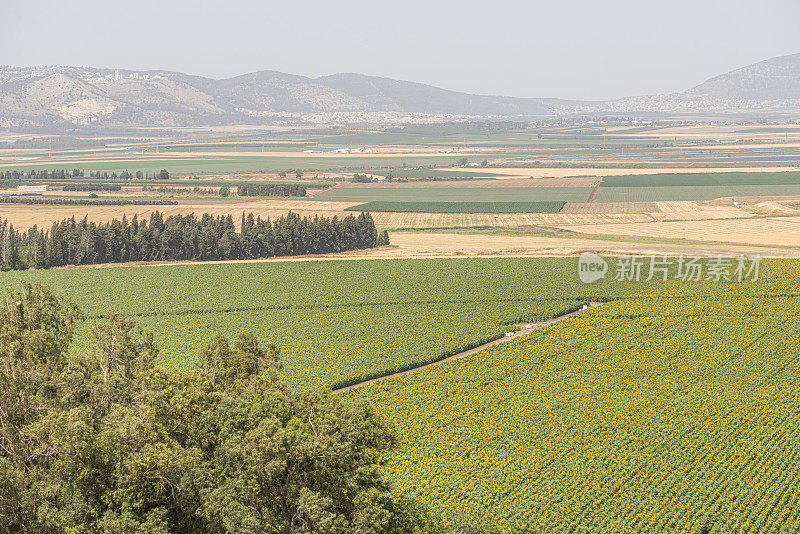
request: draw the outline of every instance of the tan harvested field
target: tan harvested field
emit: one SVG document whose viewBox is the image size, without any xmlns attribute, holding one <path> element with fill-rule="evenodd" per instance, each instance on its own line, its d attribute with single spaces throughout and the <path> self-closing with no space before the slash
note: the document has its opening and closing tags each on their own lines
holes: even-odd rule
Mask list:
<svg viewBox="0 0 800 534">
<path fill-rule="evenodd" d="M 611 202 L 567 203 L 561 211 L 560 214 L 622 214 L 643 213 L 648 214 L 652 221 L 682 220 L 731 219 L 750 218 L 762 215 L 797 215 L 798 211 L 782 202 L 772 201 L 758 201 L 734 207 L 731 202 L 668 201 L 646 202 Z M 796 205 L 800 205 L 799 199 Z"/>
<path fill-rule="evenodd" d="M 263 217 L 277 218 L 284 215 L 290 210 L 302 216 L 337 216 L 342 217 L 356 214 L 343 209 L 359 203 L 345 202 L 269 201 L 239 203 L 235 204 L 209 201 L 187 201 L 175 206 L 110 206 L 0 205 L 0 218 L 9 220 L 17 229 L 26 230 L 35 224 L 41 227 L 48 227 L 54 222 L 75 216 L 78 220 L 88 215 L 90 221 L 107 222 L 115 218 L 148 217 L 154 211 L 159 211 L 167 216 L 209 213 L 216 216 L 231 214 L 237 223 L 243 211 Z M 651 216 L 644 214 L 453 214 L 396 213 L 381 212 L 372 214 L 379 228 L 396 229 L 488 227 L 509 228 L 525 226 L 551 226 L 571 224 L 600 224 L 612 222 L 645 222 L 653 220 Z"/>
<path fill-rule="evenodd" d="M 562 214 L 573 214 L 577 213 L 586 214 L 618 214 L 641 213 L 657 213 L 661 211 L 660 206 L 655 202 L 590 202 L 580 203 L 570 202 L 565 205 L 560 212 Z"/>
<path fill-rule="evenodd" d="M 764 202 L 751 205 L 734 206 L 729 203 L 721 204 L 693 201 L 660 201 L 656 202 L 616 203 L 594 203 L 588 204 L 586 209 L 590 210 L 593 205 L 609 204 L 608 208 L 594 213 L 624 213 L 626 203 L 638 206 L 643 210 L 652 205 L 656 206 L 656 210 L 646 212 L 650 220 L 655 221 L 683 220 L 690 221 L 716 219 L 745 219 L 765 215 L 794 215 L 796 210 L 780 205 L 784 209 L 779 213 L 762 208 Z M 637 213 L 639 209 L 627 213 Z"/>
<path fill-rule="evenodd" d="M 753 219 L 743 219 L 679 221 L 662 221 L 646 223 L 624 223 L 581 225 L 561 225 L 559 228 L 579 233 L 606 236 L 649 238 L 662 238 L 683 239 L 699 241 L 711 241 L 743 244 L 800 247 L 800 216 L 796 217 L 765 217 Z"/>
<path fill-rule="evenodd" d="M 747 209 L 757 214 L 778 216 L 783 215 L 793 216 L 798 214 L 798 208 L 795 206 L 800 206 L 800 197 L 792 201 L 781 201 L 781 202 L 770 200 L 762 201 L 747 205 Z"/>
<path fill-rule="evenodd" d="M 686 220 L 720 219 L 733 218 L 745 218 L 757 215 L 745 206 L 734 206 L 730 203 L 724 204 L 714 204 L 705 202 L 691 201 L 662 201 L 654 203 L 659 206 L 659 212 L 653 216 L 659 220 L 679 219 Z"/>
<path fill-rule="evenodd" d="M 757 252 L 765 256 L 783 256 L 800 257 L 800 251 L 791 251 L 778 248 L 758 248 L 738 245 L 630 243 L 616 242 L 612 240 L 529 236 L 516 236 L 402 232 L 390 234 L 391 241 L 398 253 L 412 254 L 416 256 L 437 255 L 463 255 L 467 256 L 504 255 L 530 256 L 541 255 L 574 255 L 585 251 L 608 252 L 624 254 L 700 254 L 705 255 L 750 253 Z"/>
<path fill-rule="evenodd" d="M 285 200 L 260 200 L 232 201 L 228 199 L 211 198 L 181 201 L 180 205 L 154 206 L 77 206 L 0 204 L 0 218 L 9 220 L 17 229 L 25 230 L 34 225 L 45 228 L 54 222 L 75 216 L 78 220 L 87 215 L 92 222 L 107 222 L 115 218 L 120 219 L 124 215 L 130 219 L 136 214 L 139 218 L 149 217 L 152 212 L 159 211 L 166 216 L 210 213 L 215 216 L 231 214 L 237 222 L 244 212 L 272 218 L 283 216 L 290 210 L 304 216 L 320 215 L 325 216 L 343 216 L 353 213 L 343 211 L 346 207 L 356 204 L 351 202 L 337 202 Z"/>
<path fill-rule="evenodd" d="M 750 209 L 756 209 L 757 205 L 778 207 L 779 205 L 784 207 L 789 206 L 800 206 L 800 196 L 788 196 L 770 196 L 748 197 L 744 196 L 730 197 L 723 197 L 709 201 L 710 204 L 721 205 L 731 205 L 734 200 L 741 203 Z"/>
<path fill-rule="evenodd" d="M 645 222 L 653 220 L 646 214 L 563 214 L 559 213 L 551 214 L 437 214 L 415 213 L 372 213 L 378 226 L 390 229 L 459 228 L 491 227 L 496 228 L 515 228 L 529 226 L 554 226 L 568 224 L 582 225 L 621 222 Z"/>
<path fill-rule="evenodd" d="M 560 227 L 570 225 L 586 226 L 625 223 L 645 223 L 657 221 L 749 218 L 765 214 L 762 204 L 737 207 L 687 201 L 634 203 L 628 206 L 624 203 L 582 203 L 568 204 L 562 213 L 530 214 L 445 214 L 377 212 L 372 214 L 379 227 L 388 229 L 459 228 L 482 227 L 512 228 L 530 226 Z M 344 210 L 361 202 L 345 202 L 294 200 L 271 200 L 209 197 L 205 198 L 182 198 L 175 196 L 180 204 L 165 206 L 76 206 L 0 204 L 0 218 L 7 219 L 20 230 L 25 230 L 35 224 L 41 227 L 74 216 L 79 219 L 88 216 L 91 221 L 104 222 L 124 216 L 148 217 L 154 211 L 160 211 L 167 216 L 209 213 L 216 216 L 231 214 L 237 222 L 243 212 L 251 212 L 262 217 L 276 218 L 284 215 L 290 210 L 302 216 L 345 216 L 355 213 Z"/>
<path fill-rule="evenodd" d="M 392 232 L 390 236 L 391 246 L 362 251 L 353 251 L 334 254 L 315 255 L 249 260 L 182 262 L 135 262 L 127 265 L 163 265 L 195 265 L 233 263 L 258 263 L 312 261 L 337 261 L 371 259 L 414 259 L 431 258 L 573 256 L 588 251 L 604 254 L 732 256 L 743 254 L 759 254 L 763 257 L 800 258 L 800 251 L 781 248 L 757 247 L 732 244 L 671 244 L 627 242 L 592 238 L 488 235 L 436 232 Z M 66 269 L 115 267 L 118 263 L 75 267 L 62 267 Z"/>
</svg>

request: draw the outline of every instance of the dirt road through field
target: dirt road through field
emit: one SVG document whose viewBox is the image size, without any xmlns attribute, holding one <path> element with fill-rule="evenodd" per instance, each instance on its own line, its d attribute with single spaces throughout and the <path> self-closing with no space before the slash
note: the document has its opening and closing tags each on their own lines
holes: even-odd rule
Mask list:
<svg viewBox="0 0 800 534">
<path fill-rule="evenodd" d="M 604 303 L 598 302 L 590 302 L 587 307 L 544 321 L 528 325 L 510 335 L 507 334 L 500 338 L 471 349 L 462 352 L 436 361 L 418 366 L 407 370 L 389 374 L 381 377 L 366 380 L 362 382 L 333 390 L 335 392 L 344 392 L 390 378 L 399 376 L 444 363 L 453 360 L 462 358 L 482 351 L 488 348 L 507 342 L 511 340 L 531 333 L 540 328 L 560 321 L 580 313 L 586 310 L 596 308 Z"/>
</svg>

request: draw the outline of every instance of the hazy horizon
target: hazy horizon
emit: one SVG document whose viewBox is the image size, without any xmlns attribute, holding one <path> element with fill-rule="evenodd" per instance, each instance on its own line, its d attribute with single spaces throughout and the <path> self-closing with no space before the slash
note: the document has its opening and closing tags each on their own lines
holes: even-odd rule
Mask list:
<svg viewBox="0 0 800 534">
<path fill-rule="evenodd" d="M 800 32 L 796 32 L 800 4 L 787 0 L 713 0 L 700 4 L 678 0 L 667 9 L 626 0 L 597 3 L 577 0 L 564 5 L 536 2 L 520 5 L 502 0 L 486 11 L 484 3 L 409 1 L 398 7 L 379 6 L 358 0 L 316 6 L 268 5 L 254 1 L 178 0 L 169 3 L 143 0 L 132 6 L 87 0 L 62 3 L 51 0 L 11 0 L 0 5 L 0 18 L 12 22 L 0 37 L 0 64 L 19 66 L 63 65 L 134 70 L 168 70 L 220 79 L 267 69 L 311 77 L 350 72 L 406 80 L 469 93 L 531 97 L 600 100 L 685 90 L 714 76 L 773 57 L 800 52 Z"/>
</svg>

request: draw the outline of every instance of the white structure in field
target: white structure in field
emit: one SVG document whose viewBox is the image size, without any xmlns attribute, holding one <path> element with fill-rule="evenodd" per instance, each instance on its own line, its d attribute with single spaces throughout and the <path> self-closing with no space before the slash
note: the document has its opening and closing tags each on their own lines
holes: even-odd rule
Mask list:
<svg viewBox="0 0 800 534">
<path fill-rule="evenodd" d="M 50 190 L 48 185 L 21 185 L 16 189 L 21 192 L 45 192 Z"/>
</svg>

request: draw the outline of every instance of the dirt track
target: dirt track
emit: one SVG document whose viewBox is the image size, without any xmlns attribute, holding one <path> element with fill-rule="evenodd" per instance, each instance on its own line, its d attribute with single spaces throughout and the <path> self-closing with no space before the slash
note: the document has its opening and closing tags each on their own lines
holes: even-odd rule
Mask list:
<svg viewBox="0 0 800 534">
<path fill-rule="evenodd" d="M 262 259 L 203 261 L 167 261 L 116 263 L 60 267 L 56 269 L 90 269 L 132 266 L 151 266 L 202 265 L 236 263 L 254 263 L 367 260 L 452 258 L 499 258 L 576 256 L 588 251 L 604 255 L 658 255 L 737 256 L 743 254 L 759 254 L 763 257 L 788 258 L 800 258 L 800 248 L 754 246 L 732 243 L 672 243 L 615 241 L 615 237 L 559 237 L 528 235 L 483 235 L 464 233 L 428 232 L 398 232 L 390 234 L 391 246 L 329 254 L 277 257 Z"/>
<path fill-rule="evenodd" d="M 529 325 L 509 336 L 505 336 L 469 350 L 429 363 L 407 370 L 386 375 L 381 377 L 370 379 L 345 387 L 332 390 L 335 392 L 344 392 L 390 378 L 399 376 L 444 363 L 453 360 L 462 358 L 482 351 L 486 349 L 509 341 L 516 338 L 529 334 L 535 330 L 544 326 L 560 321 L 569 317 L 580 313 L 585 310 L 577 310 L 542 322 Z M 592 302 L 588 304 L 588 309 L 596 308 L 602 304 L 598 302 Z"/>
</svg>

